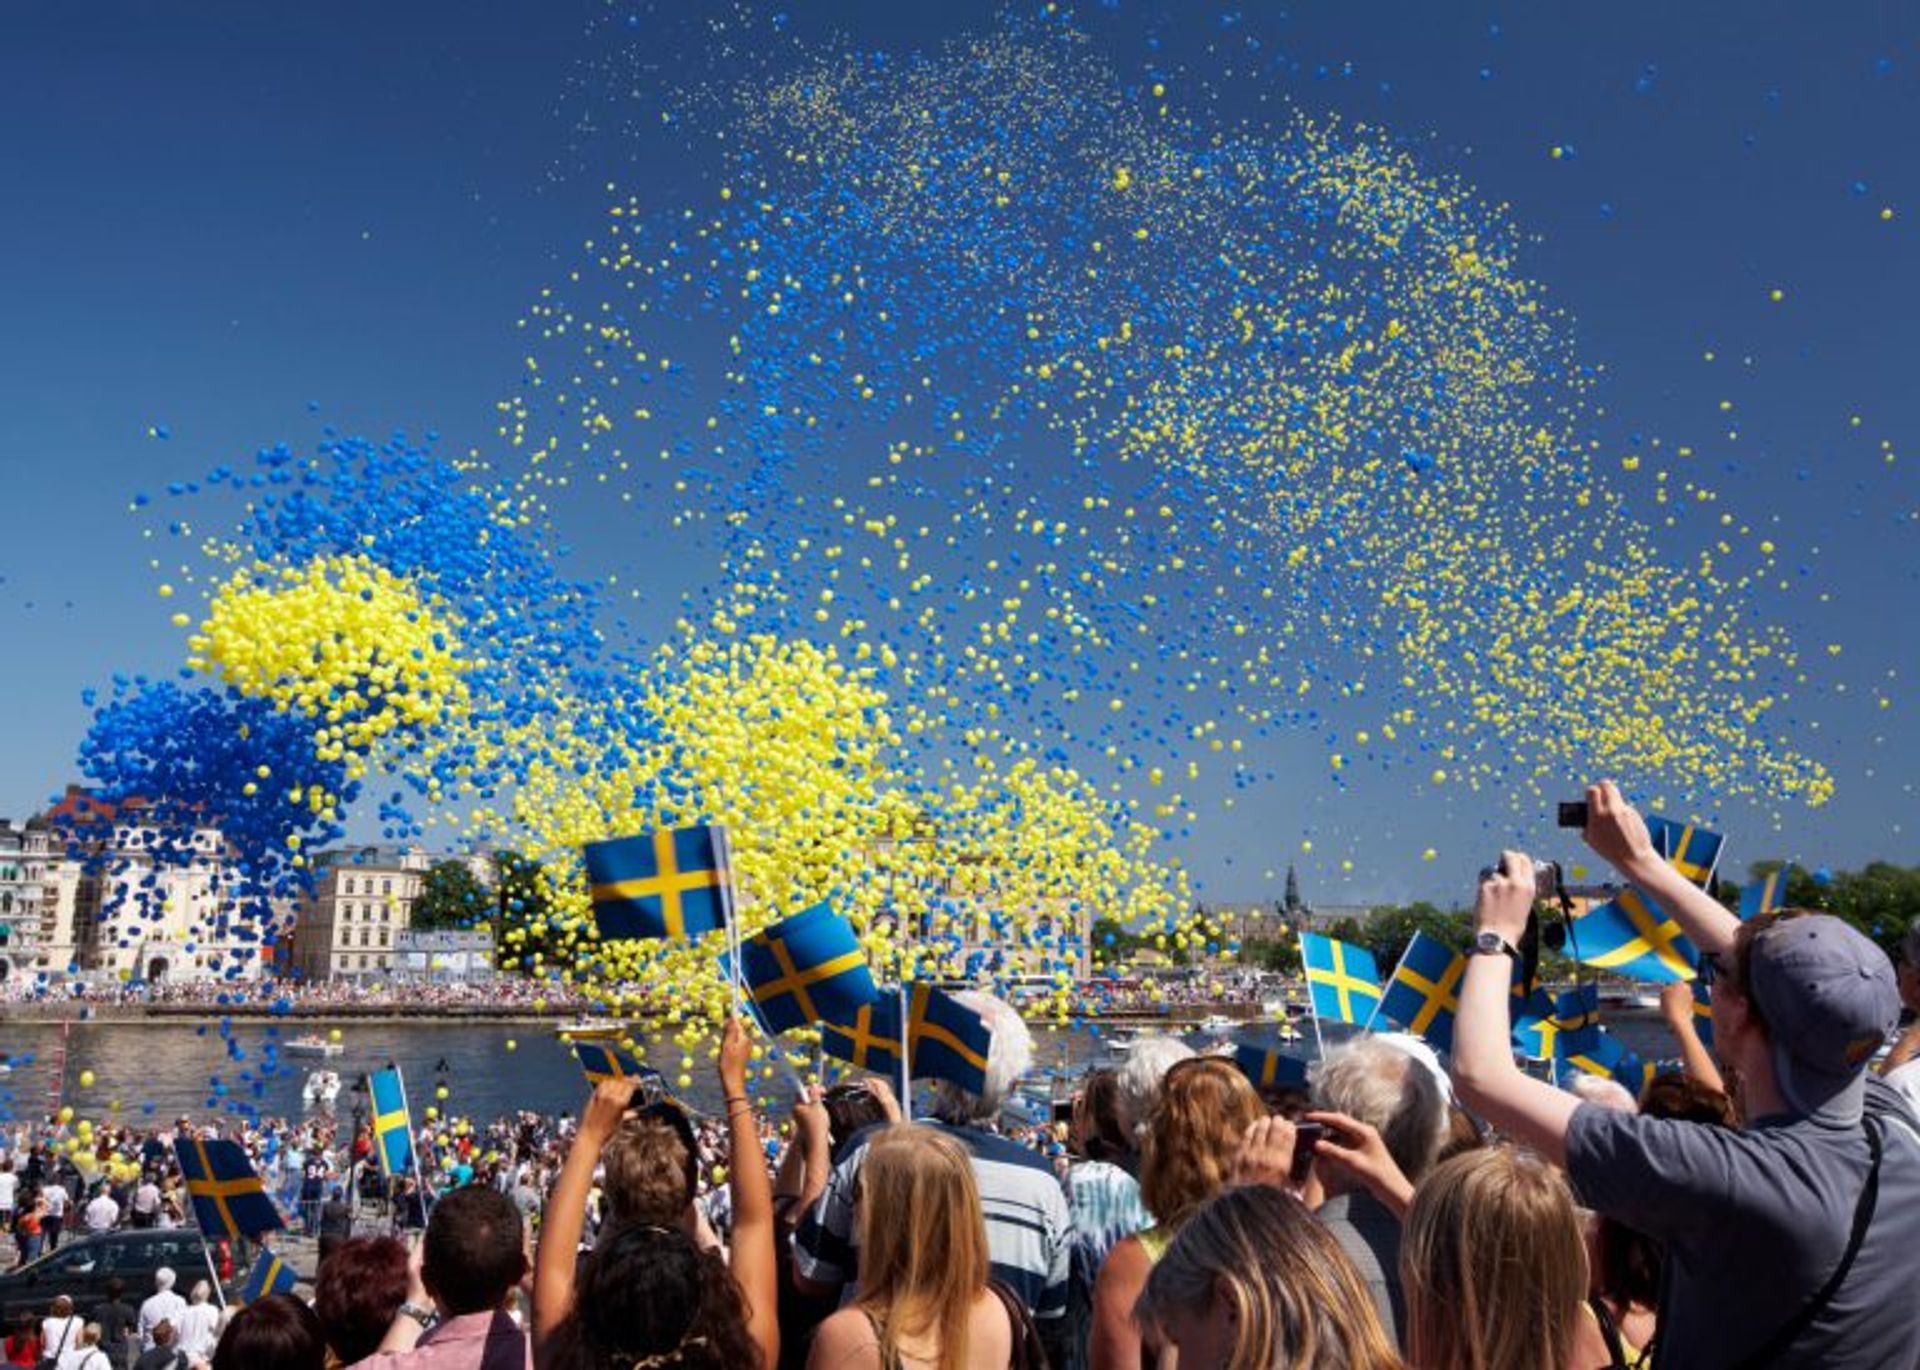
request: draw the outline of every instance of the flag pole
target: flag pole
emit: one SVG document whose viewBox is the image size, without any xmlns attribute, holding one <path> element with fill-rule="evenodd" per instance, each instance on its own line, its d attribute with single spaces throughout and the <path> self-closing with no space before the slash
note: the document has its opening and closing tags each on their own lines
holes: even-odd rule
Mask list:
<svg viewBox="0 0 1920 1370">
<path fill-rule="evenodd" d="M 1386 990 L 1392 986 L 1415 943 L 1411 938 L 1401 956 L 1383 985 L 1381 994 L 1376 1000 L 1362 1031 L 1371 1032 L 1384 1002 Z"/>
<path fill-rule="evenodd" d="M 1310 1016 L 1313 1023 L 1316 1046 L 1316 1059 L 1324 1061 L 1326 1055 L 1317 1003 L 1313 994 L 1313 986 L 1307 964 L 1303 931 L 1299 937 L 1303 974 L 1306 984 Z"/>
<path fill-rule="evenodd" d="M 910 1032 L 908 991 L 903 977 L 898 988 L 900 1033 L 899 1044 L 900 1104 L 904 1121 L 912 1122 L 912 1108 L 910 1058 Z"/>
<path fill-rule="evenodd" d="M 716 859 L 721 869 L 720 892 L 723 918 L 729 952 L 730 985 L 734 1017 L 744 1017 L 744 998 L 739 931 L 734 886 L 733 865 L 728 830 L 724 825 L 713 824 L 711 830 Z"/>
<path fill-rule="evenodd" d="M 429 1212 L 432 1203 L 437 1197 L 426 1184 L 420 1163 L 419 1146 L 413 1129 L 410 1106 L 406 1091 L 403 1069 L 395 1062 L 393 1066 L 396 1084 L 400 1094 L 402 1111 L 407 1120 L 408 1133 L 407 1140 L 409 1161 L 420 1193 L 423 1216 Z"/>
</svg>

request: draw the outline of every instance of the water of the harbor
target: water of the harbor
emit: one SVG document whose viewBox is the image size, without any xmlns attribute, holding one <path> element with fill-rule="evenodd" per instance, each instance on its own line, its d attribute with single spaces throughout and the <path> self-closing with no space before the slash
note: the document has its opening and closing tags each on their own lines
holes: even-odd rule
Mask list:
<svg viewBox="0 0 1920 1370">
<path fill-rule="evenodd" d="M 61 1077 L 60 1101 L 97 1122 L 119 1117 L 136 1126 L 244 1109 L 275 1118 L 306 1114 L 303 1088 L 309 1071 L 320 1067 L 337 1072 L 343 1084 L 333 1109 L 345 1120 L 365 1101 L 352 1087 L 368 1071 L 398 1062 L 417 1118 L 431 1105 L 449 1114 L 486 1121 L 524 1108 L 550 1114 L 577 1113 L 588 1093 L 581 1070 L 551 1023 L 399 1022 L 279 1020 L 270 1036 L 267 1023 L 236 1020 L 225 1040 L 216 1023 L 164 1021 L 74 1024 L 66 1040 L 64 1071 L 56 1071 L 62 1030 L 56 1023 L 0 1022 L 0 1050 L 13 1069 L 0 1077 L 0 1118 L 38 1118 L 50 1112 L 56 1074 Z M 678 1044 L 663 1035 L 647 1043 L 647 1058 L 694 1108 L 715 1111 L 721 1101 L 708 1044 L 696 1046 L 690 1066 Z M 1035 1029 L 1037 1068 L 1075 1076 L 1091 1065 L 1117 1062 L 1100 1029 L 1043 1027 Z M 1627 1046 L 1654 1060 L 1675 1053 L 1656 1015 L 1620 1015 L 1608 1024 Z M 326 1037 L 338 1030 L 342 1052 L 329 1060 L 295 1056 L 284 1045 L 306 1033 Z M 1311 1033 L 1285 1049 L 1306 1058 L 1316 1050 Z M 1249 1026 L 1235 1034 L 1248 1040 L 1268 1040 L 1273 1029 Z M 280 1043 L 277 1063 L 269 1063 L 267 1043 Z M 1186 1039 L 1198 1047 L 1211 1039 L 1194 1034 Z"/>
</svg>

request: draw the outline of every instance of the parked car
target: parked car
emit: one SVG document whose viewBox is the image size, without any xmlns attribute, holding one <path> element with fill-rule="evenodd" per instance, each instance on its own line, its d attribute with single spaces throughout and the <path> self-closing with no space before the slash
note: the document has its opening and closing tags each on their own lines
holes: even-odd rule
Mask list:
<svg viewBox="0 0 1920 1370">
<path fill-rule="evenodd" d="M 120 1279 L 127 1299 L 136 1306 L 154 1291 L 154 1273 L 162 1267 L 171 1267 L 177 1274 L 176 1290 L 184 1297 L 196 1281 L 208 1277 L 208 1246 L 197 1229 L 128 1229 L 70 1238 L 54 1251 L 26 1265 L 0 1275 L 0 1325 L 10 1325 L 22 1313 L 45 1317 L 53 1299 L 65 1293 L 83 1315 L 105 1299 L 108 1280 Z M 225 1282 L 231 1280 L 235 1262 L 223 1239 L 212 1243 L 213 1263 Z"/>
</svg>

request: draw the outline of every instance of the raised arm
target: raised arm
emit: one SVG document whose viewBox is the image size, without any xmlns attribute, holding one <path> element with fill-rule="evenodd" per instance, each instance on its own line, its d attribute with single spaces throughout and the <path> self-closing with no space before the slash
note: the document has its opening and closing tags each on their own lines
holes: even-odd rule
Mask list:
<svg viewBox="0 0 1920 1370">
<path fill-rule="evenodd" d="M 1486 1120 L 1556 1164 L 1564 1164 L 1566 1129 L 1578 1102 L 1572 1095 L 1524 1073 L 1515 1063 L 1511 1046 L 1510 995 L 1512 968 L 1509 956 L 1497 950 L 1471 954 L 1459 993 L 1452 1057 L 1452 1074 L 1462 1098 Z M 1476 936 L 1493 933 L 1509 947 L 1517 947 L 1524 935 L 1535 892 L 1533 865 L 1523 853 L 1505 852 L 1500 867 L 1480 884 L 1475 910 Z"/>
<path fill-rule="evenodd" d="M 747 1095 L 747 1070 L 752 1048 L 745 1027 L 737 1017 L 730 1017 L 724 1026 L 718 1068 L 726 1107 L 730 1146 L 729 1173 L 733 1209 L 732 1274 L 748 1307 L 749 1331 L 760 1350 L 763 1370 L 772 1370 L 779 1358 L 774 1216 L 771 1184 L 752 1105 Z"/>
<path fill-rule="evenodd" d="M 1701 1039 L 1694 1022 L 1695 997 L 1690 983 L 1683 981 L 1663 986 L 1660 996 L 1661 1013 L 1680 1048 L 1683 1070 L 1686 1075 L 1721 1092 L 1726 1093 L 1725 1084 L 1717 1065 Z"/>
<path fill-rule="evenodd" d="M 1587 844 L 1632 884 L 1650 896 L 1660 908 L 1671 913 L 1689 939 L 1704 954 L 1729 951 L 1740 926 L 1739 919 L 1662 857 L 1653 844 L 1645 822 L 1612 781 L 1603 781 L 1587 788 L 1588 820 L 1584 834 Z"/>
<path fill-rule="evenodd" d="M 536 1343 L 542 1343 L 564 1321 L 573 1304 L 575 1272 L 593 1173 L 604 1145 L 618 1129 L 639 1081 L 634 1077 L 603 1080 L 591 1096 L 572 1145 L 545 1205 L 535 1261 L 533 1334 Z"/>
</svg>

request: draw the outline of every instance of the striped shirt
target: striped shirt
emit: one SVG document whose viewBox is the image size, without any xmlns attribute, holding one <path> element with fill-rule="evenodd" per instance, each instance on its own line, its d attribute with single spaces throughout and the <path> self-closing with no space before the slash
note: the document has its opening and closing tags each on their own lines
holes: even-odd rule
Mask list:
<svg viewBox="0 0 1920 1370">
<path fill-rule="evenodd" d="M 931 1122 L 968 1149 L 981 1199 L 993 1277 L 1008 1286 L 1040 1320 L 1063 1316 L 1066 1308 L 1072 1227 L 1065 1194 L 1048 1161 L 1031 1150 L 984 1130 Z M 855 1137 L 832 1171 L 824 1194 L 800 1224 L 793 1241 L 796 1274 L 815 1284 L 846 1286 L 857 1281 L 858 1251 L 853 1195 L 866 1148 L 864 1134 Z"/>
</svg>

